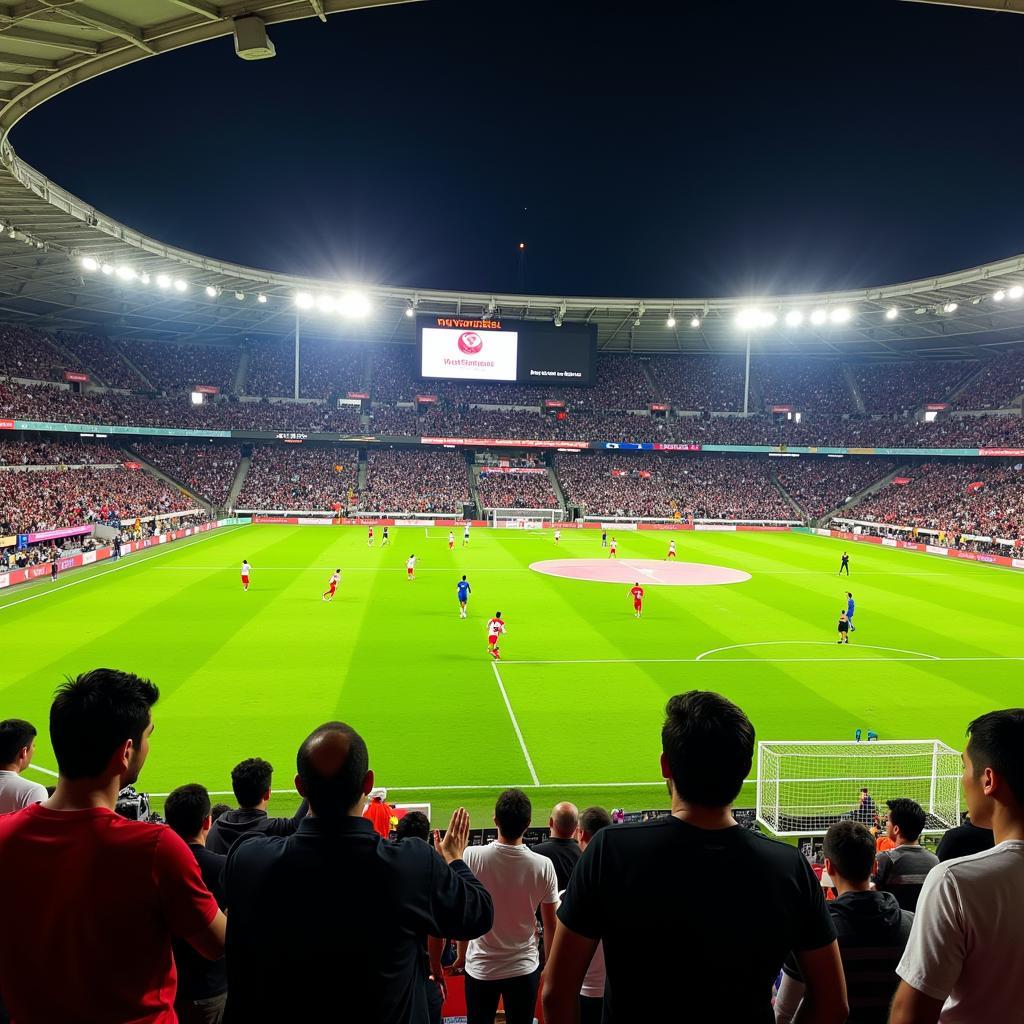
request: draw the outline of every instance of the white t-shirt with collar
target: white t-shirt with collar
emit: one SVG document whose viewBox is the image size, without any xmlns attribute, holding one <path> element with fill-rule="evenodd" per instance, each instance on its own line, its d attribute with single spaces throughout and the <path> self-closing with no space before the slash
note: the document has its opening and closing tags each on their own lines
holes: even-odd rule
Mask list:
<svg viewBox="0 0 1024 1024">
<path fill-rule="evenodd" d="M 557 880 L 552 860 L 531 852 L 525 845 L 511 845 L 494 842 L 486 846 L 466 848 L 463 859 L 491 895 L 494 908 L 494 923 L 490 931 L 469 943 L 466 960 L 466 973 L 475 980 L 486 981 L 529 975 L 539 967 L 539 956 L 536 939 L 536 912 L 540 904 L 554 904 L 558 902 Z"/>
<path fill-rule="evenodd" d="M 45 801 L 48 795 L 45 787 L 12 771 L 2 770 L 0 774 L 0 814 L 14 812 L 32 804 Z"/>
<path fill-rule="evenodd" d="M 971 1024 L 1019 1020 L 1024 1004 L 1024 841 L 1008 840 L 984 852 L 940 863 L 929 872 L 920 895 L 911 934 L 896 974 L 915 989 L 934 999 L 945 1001 L 939 1018 L 940 1024 Z"/>
</svg>

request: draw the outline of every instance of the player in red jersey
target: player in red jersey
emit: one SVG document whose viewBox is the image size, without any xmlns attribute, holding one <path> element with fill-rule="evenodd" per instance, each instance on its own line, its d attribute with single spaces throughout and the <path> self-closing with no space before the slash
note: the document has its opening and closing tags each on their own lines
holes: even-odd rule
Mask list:
<svg viewBox="0 0 1024 1024">
<path fill-rule="evenodd" d="M 241 567 L 241 581 L 243 586 L 243 590 L 247 592 L 249 588 L 250 578 L 250 571 L 251 567 L 246 558 L 243 560 Z"/>
<path fill-rule="evenodd" d="M 665 559 L 676 559 L 676 545 L 674 540 L 670 542 L 668 553 Z"/>
<path fill-rule="evenodd" d="M 455 541 L 454 533 L 450 529 L 448 536 L 448 548 L 451 553 L 454 549 Z"/>
<path fill-rule="evenodd" d="M 633 604 L 635 617 L 639 619 L 642 613 L 642 603 L 645 592 L 643 587 L 637 581 L 631 589 L 630 593 L 633 599 Z"/>
<path fill-rule="evenodd" d="M 373 543 L 374 532 L 372 525 L 368 529 L 368 547 L 372 547 Z"/>
<path fill-rule="evenodd" d="M 609 558 L 617 558 L 617 543 L 616 539 L 613 535 L 610 541 Z"/>
<path fill-rule="evenodd" d="M 489 652 L 495 661 L 500 660 L 499 639 L 506 631 L 506 625 L 501 616 L 501 612 L 497 611 L 492 619 L 489 620 L 487 627 L 488 632 L 487 639 Z"/>
<path fill-rule="evenodd" d="M 414 554 L 409 557 L 406 564 L 407 572 L 407 579 L 411 581 L 415 579 L 415 563 L 416 559 Z"/>
<path fill-rule="evenodd" d="M 340 580 L 340 567 L 332 575 L 329 580 L 328 590 L 323 593 L 322 600 L 330 602 L 334 598 L 337 586 Z"/>
</svg>

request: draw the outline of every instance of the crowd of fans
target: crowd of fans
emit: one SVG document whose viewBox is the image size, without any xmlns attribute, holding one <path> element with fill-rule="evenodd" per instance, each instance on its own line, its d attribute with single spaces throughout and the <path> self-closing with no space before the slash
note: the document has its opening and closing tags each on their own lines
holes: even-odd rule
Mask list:
<svg viewBox="0 0 1024 1024">
<path fill-rule="evenodd" d="M 118 341 L 133 363 L 141 370 L 156 389 L 167 392 L 189 391 L 198 385 L 214 386 L 226 393 L 233 390 L 241 352 L 237 345 L 228 344 L 214 345 L 144 341 L 125 338 Z"/>
<path fill-rule="evenodd" d="M 37 729 L 23 718 L 0 721 L 0 904 L 19 927 L 0 930 L 0 993 L 13 1021 L 78 1020 L 85 1005 L 92 1020 L 176 1020 L 189 1024 L 245 1020 L 326 1020 L 338 1015 L 379 1024 L 438 1024 L 451 974 L 462 973 L 468 1024 L 494 1024 L 500 999 L 506 1024 L 532 1024 L 539 991 L 547 1024 L 677 1020 L 681 991 L 693 1020 L 763 1020 L 863 1024 L 1017 1020 L 1024 995 L 1024 918 L 1010 909 L 1024 901 L 1024 709 L 989 711 L 968 724 L 962 785 L 970 820 L 947 831 L 934 854 L 919 843 L 927 813 L 913 799 L 890 797 L 884 827 L 869 792 L 827 829 L 818 867 L 796 846 L 764 839 L 738 823 L 732 809 L 753 766 L 756 730 L 743 710 L 716 692 L 691 690 L 668 699 L 659 742 L 671 808 L 643 824 L 620 824 L 603 808 L 555 804 L 543 843 L 524 844 L 535 811 L 525 791 L 506 788 L 494 803 L 495 842 L 470 846 L 470 817 L 459 807 L 442 834 L 422 812 L 408 812 L 394 827 L 384 791 L 376 790 L 371 749 L 352 725 L 334 720 L 315 727 L 297 748 L 295 781 L 301 801 L 292 817 L 269 817 L 273 766 L 249 756 L 230 772 L 236 807 L 212 804 L 205 786 L 186 782 L 167 795 L 163 824 L 136 790 L 152 744 L 161 744 L 159 688 L 131 673 L 98 668 L 61 684 L 47 716 L 58 779 L 50 792 L 29 777 Z M 43 947 L 52 963 L 76 965 L 53 984 L 52 964 L 38 962 Z"/>
<path fill-rule="evenodd" d="M 368 434 L 383 436 L 404 436 L 411 437 L 420 436 L 420 425 L 414 409 L 409 407 L 401 407 L 382 404 L 375 404 L 366 429 Z"/>
<path fill-rule="evenodd" d="M 57 379 L 60 375 L 60 369 L 67 360 L 52 346 L 46 335 L 28 328 L 7 324 L 0 324 L 0 376 L 5 376 L 44 380 Z"/>
<path fill-rule="evenodd" d="M 99 381 L 109 387 L 131 390 L 145 389 L 148 385 L 126 361 L 119 345 L 110 339 L 100 338 L 92 335 L 70 332 L 58 332 L 56 338 L 61 347 L 76 357 L 76 364 L 68 369 L 92 373 Z"/>
<path fill-rule="evenodd" d="M 970 462 L 935 461 L 922 463 L 907 470 L 904 484 L 891 483 L 856 507 L 850 517 L 885 524 L 941 530 L 952 544 L 961 534 L 1015 540 L 1024 537 L 1024 471 L 1021 464 L 981 464 Z"/>
<path fill-rule="evenodd" d="M 237 509 L 254 510 L 296 510 L 319 511 L 344 510 L 355 504 L 358 473 L 358 454 L 356 450 L 312 447 L 304 445 L 269 445 L 255 448 L 252 453 L 250 468 L 235 503 Z"/>
<path fill-rule="evenodd" d="M 211 445 L 147 442 L 133 444 L 132 450 L 149 463 L 215 506 L 223 506 L 227 499 L 240 464 L 240 451 L 237 445 Z"/>
<path fill-rule="evenodd" d="M 810 518 L 815 519 L 842 506 L 852 497 L 896 468 L 896 461 L 886 458 L 867 458 L 848 456 L 840 458 L 800 456 L 802 457 L 773 460 L 779 482 Z"/>
<path fill-rule="evenodd" d="M 480 503 L 486 509 L 493 508 L 504 509 L 559 509 L 559 503 L 547 473 L 481 473 L 477 482 Z"/>
<path fill-rule="evenodd" d="M 818 412 L 836 415 L 855 411 L 854 401 L 843 372 L 843 364 L 834 359 L 782 357 L 757 357 L 752 360 L 751 373 L 759 386 L 764 406 L 768 410 L 774 405 L 790 405 L 802 412 Z"/>
<path fill-rule="evenodd" d="M 365 387 L 365 375 L 366 351 L 362 346 L 318 339 L 308 339 L 300 343 L 300 397 L 323 399 L 339 393 L 343 398 L 348 391 L 361 390 Z M 294 340 L 286 339 L 277 342 L 253 342 L 250 346 L 250 360 L 245 391 L 251 395 L 278 397 L 294 396 Z"/>
<path fill-rule="evenodd" d="M 1008 408 L 1013 404 L 1020 405 L 1020 399 L 1024 392 L 1024 350 L 1016 349 L 998 357 L 987 363 L 977 377 L 955 396 L 954 403 L 959 409 L 981 409 Z"/>
<path fill-rule="evenodd" d="M 464 504 L 470 502 L 468 467 L 462 452 L 443 449 L 404 449 L 368 450 L 367 459 L 366 486 L 360 497 L 363 511 L 378 512 L 440 513 L 461 515 Z"/>
<path fill-rule="evenodd" d="M 125 461 L 125 452 L 106 444 L 59 440 L 33 441 L 16 441 L 0 440 L 0 466 L 46 466 L 119 465 Z"/>
<path fill-rule="evenodd" d="M 668 356 L 652 358 L 647 362 L 659 392 L 657 400 L 671 403 L 674 408 L 686 410 L 741 411 L 743 403 L 744 362 L 742 358 L 733 356 L 710 356 Z"/>
<path fill-rule="evenodd" d="M 853 363 L 851 369 L 866 412 L 886 414 L 906 410 L 915 410 L 930 402 L 943 402 L 946 398 L 967 375 L 977 369 L 977 363 L 968 361 L 921 361 Z"/>
<path fill-rule="evenodd" d="M 581 453 L 577 455 L 556 455 L 556 471 L 568 503 L 583 506 L 587 516 L 629 516 L 672 519 L 747 519 L 794 520 L 798 515 L 771 481 L 770 467 L 766 459 L 709 455 L 695 458 L 650 454 L 621 455 Z"/>
</svg>

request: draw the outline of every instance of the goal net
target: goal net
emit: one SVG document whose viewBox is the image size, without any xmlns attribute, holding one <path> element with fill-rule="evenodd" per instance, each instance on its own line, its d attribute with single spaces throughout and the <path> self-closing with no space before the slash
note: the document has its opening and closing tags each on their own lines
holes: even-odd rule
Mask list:
<svg viewBox="0 0 1024 1024">
<path fill-rule="evenodd" d="M 491 526 L 496 528 L 529 529 L 541 529 L 561 520 L 561 510 L 537 509 L 526 510 L 506 509 L 491 509 L 490 514 L 490 520 Z"/>
<path fill-rule="evenodd" d="M 900 796 L 914 799 L 927 813 L 925 832 L 942 831 L 959 824 L 961 760 L 958 751 L 937 740 L 858 741 L 765 741 L 758 744 L 756 819 L 774 835 L 823 835 L 830 825 L 845 819 L 859 820 L 870 827 L 884 819 L 886 801 Z"/>
</svg>

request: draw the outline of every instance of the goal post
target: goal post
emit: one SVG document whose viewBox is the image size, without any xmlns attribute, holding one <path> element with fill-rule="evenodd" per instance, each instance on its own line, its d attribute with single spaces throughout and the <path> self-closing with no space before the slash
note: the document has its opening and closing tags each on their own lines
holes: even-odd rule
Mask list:
<svg viewBox="0 0 1024 1024">
<path fill-rule="evenodd" d="M 777 836 L 823 835 L 830 825 L 845 819 L 859 820 L 869 825 L 884 814 L 886 801 L 903 796 L 917 801 L 926 812 L 925 832 L 940 832 L 959 824 L 961 761 L 959 752 L 937 739 L 877 741 L 763 741 L 758 743 L 756 813 L 759 824 Z M 861 790 L 866 788 L 871 802 L 861 803 Z"/>
<path fill-rule="evenodd" d="M 560 523 L 563 519 L 565 513 L 560 509 L 531 509 L 494 508 L 488 509 L 490 525 L 495 528 L 516 529 L 540 529 Z"/>
</svg>

